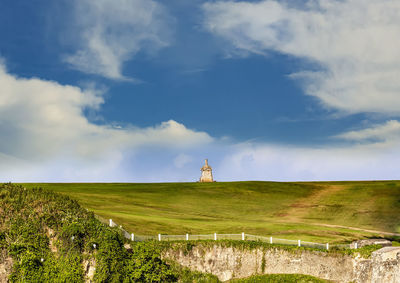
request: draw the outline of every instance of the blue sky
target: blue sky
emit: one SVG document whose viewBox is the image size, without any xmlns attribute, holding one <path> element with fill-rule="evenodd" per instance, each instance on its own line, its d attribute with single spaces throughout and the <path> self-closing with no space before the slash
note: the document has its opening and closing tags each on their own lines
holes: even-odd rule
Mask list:
<svg viewBox="0 0 400 283">
<path fill-rule="evenodd" d="M 305 180 L 398 179 L 396 169 L 400 140 L 400 124 L 397 119 L 400 111 L 400 52 L 400 23 L 395 12 L 400 10 L 400 4 L 395 1 L 359 0 L 331 1 L 188 1 L 176 0 L 165 2 L 152 0 L 36 1 L 3 1 L 0 5 L 0 54 L 2 70 L 0 77 L 0 130 L 4 137 L 0 143 L 0 178 L 5 181 L 195 181 L 204 158 L 209 158 L 217 180 Z"/>
</svg>

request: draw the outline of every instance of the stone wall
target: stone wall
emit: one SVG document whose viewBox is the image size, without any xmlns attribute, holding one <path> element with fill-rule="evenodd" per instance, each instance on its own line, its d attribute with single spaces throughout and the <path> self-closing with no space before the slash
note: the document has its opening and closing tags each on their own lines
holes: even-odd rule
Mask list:
<svg viewBox="0 0 400 283">
<path fill-rule="evenodd" d="M 243 278 L 258 274 L 294 273 L 310 275 L 320 278 L 330 280 L 337 282 L 353 282 L 400 283 L 400 247 L 396 248 L 390 247 L 381 249 L 373 253 L 372 257 L 368 259 L 337 254 L 314 251 L 295 250 L 291 251 L 276 248 L 268 249 L 257 248 L 252 250 L 239 249 L 231 247 L 222 247 L 217 244 L 211 247 L 206 247 L 200 245 L 193 247 L 191 251 L 177 250 L 171 250 L 165 253 L 163 257 L 171 259 L 192 270 L 214 274 L 222 281 L 226 281 L 235 278 Z"/>
</svg>

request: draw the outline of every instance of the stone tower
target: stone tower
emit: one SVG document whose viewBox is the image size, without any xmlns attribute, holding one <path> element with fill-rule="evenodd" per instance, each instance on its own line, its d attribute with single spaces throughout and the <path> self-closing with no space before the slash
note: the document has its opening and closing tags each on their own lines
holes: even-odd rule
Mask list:
<svg viewBox="0 0 400 283">
<path fill-rule="evenodd" d="M 208 159 L 205 159 L 205 164 L 201 169 L 201 173 L 200 182 L 213 182 L 212 169 L 208 164 Z"/>
</svg>

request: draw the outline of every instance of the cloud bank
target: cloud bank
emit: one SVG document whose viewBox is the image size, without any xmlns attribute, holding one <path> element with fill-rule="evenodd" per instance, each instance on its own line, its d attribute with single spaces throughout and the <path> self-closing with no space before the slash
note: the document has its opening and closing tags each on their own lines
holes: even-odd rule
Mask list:
<svg viewBox="0 0 400 283">
<path fill-rule="evenodd" d="M 79 34 L 79 41 L 78 50 L 74 54 L 65 56 L 65 61 L 74 68 L 87 73 L 100 75 L 110 79 L 123 80 L 134 80 L 123 76 L 122 71 L 123 63 L 131 59 L 140 51 L 149 52 L 153 52 L 158 49 L 168 46 L 171 39 L 171 33 L 168 27 L 172 21 L 164 7 L 160 4 L 151 0 L 74 0 L 76 28 L 75 32 Z"/>
<path fill-rule="evenodd" d="M 153 127 L 141 128 L 130 126 L 118 129 L 109 124 L 98 125 L 88 120 L 84 113 L 86 109 L 98 110 L 104 101 L 100 94 L 92 90 L 86 90 L 76 87 L 43 80 L 36 78 L 19 78 L 8 73 L 3 65 L 0 65 L 0 131 L 2 135 L 0 142 L 0 179 L 7 180 L 17 178 L 36 180 L 41 177 L 35 174 L 47 174 L 47 178 L 54 178 L 60 180 L 72 180 L 80 176 L 85 177 L 90 180 L 114 176 L 115 180 L 121 177 L 126 162 L 141 151 L 148 149 L 156 149 L 160 151 L 182 151 L 199 146 L 204 146 L 212 142 L 213 138 L 206 133 L 194 131 L 175 121 L 169 120 Z"/>
<path fill-rule="evenodd" d="M 332 1 L 322 0 L 308 0 L 305 5 L 300 7 L 291 1 L 264 0 L 259 2 L 220 1 L 203 4 L 205 29 L 224 39 L 238 51 L 267 55 L 269 51 L 277 52 L 305 60 L 308 65 L 313 64 L 314 70 L 306 69 L 291 75 L 295 79 L 299 79 L 306 93 L 317 98 L 326 107 L 348 113 L 373 112 L 388 115 L 400 115 L 400 52 L 400 16 L 400 2 L 396 0 L 336 0 Z"/>
</svg>

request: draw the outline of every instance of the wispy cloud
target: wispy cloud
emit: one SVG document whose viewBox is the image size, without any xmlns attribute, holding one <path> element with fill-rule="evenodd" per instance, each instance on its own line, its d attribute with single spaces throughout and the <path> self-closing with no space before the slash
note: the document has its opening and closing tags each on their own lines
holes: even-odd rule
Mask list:
<svg viewBox="0 0 400 283">
<path fill-rule="evenodd" d="M 336 138 L 354 141 L 363 142 L 369 142 L 373 141 L 382 142 L 391 142 L 400 140 L 400 122 L 396 120 L 390 120 L 383 124 L 374 125 L 364 129 L 356 130 L 343 133 L 336 136 Z"/>
<path fill-rule="evenodd" d="M 318 98 L 324 106 L 348 113 L 373 112 L 389 115 L 400 115 L 400 55 L 399 51 L 400 45 L 400 2 L 396 0 L 358 0 L 328 1 L 324 0 L 306 1 L 304 5 L 295 5 L 288 1 L 265 0 L 258 2 L 217 1 L 204 4 L 203 9 L 205 14 L 204 23 L 205 28 L 217 36 L 223 38 L 237 50 L 259 54 L 266 54 L 270 51 L 278 52 L 306 60 L 319 67 L 317 71 L 308 69 L 292 74 L 292 78 L 300 81 L 306 93 Z"/>
<path fill-rule="evenodd" d="M 171 33 L 170 26 L 173 21 L 164 7 L 160 4 L 151 0 L 73 0 L 75 10 L 76 32 L 79 36 L 78 44 L 76 45 L 77 51 L 73 54 L 66 55 L 63 59 L 74 68 L 83 72 L 100 75 L 110 79 L 121 80 L 139 81 L 138 79 L 132 78 L 127 78 L 122 72 L 124 62 L 131 60 L 139 51 L 148 52 L 152 52 L 169 45 L 171 38 Z"/>
</svg>

